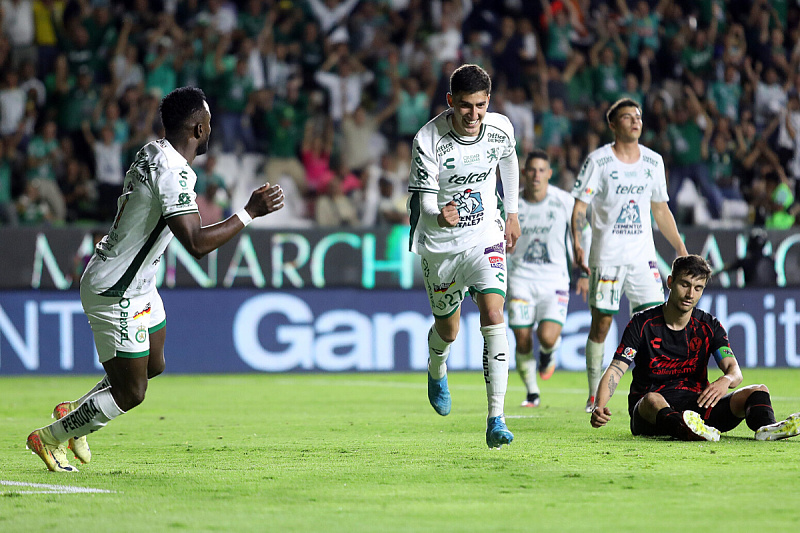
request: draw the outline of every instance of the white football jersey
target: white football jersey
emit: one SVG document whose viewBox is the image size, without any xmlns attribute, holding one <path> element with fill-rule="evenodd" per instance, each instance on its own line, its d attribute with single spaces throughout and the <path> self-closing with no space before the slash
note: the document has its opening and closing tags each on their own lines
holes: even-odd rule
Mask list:
<svg viewBox="0 0 800 533">
<path fill-rule="evenodd" d="M 668 202 L 668 198 L 663 158 L 658 153 L 640 144 L 640 160 L 631 164 L 622 163 L 614 154 L 611 145 L 607 144 L 589 154 L 575 183 L 572 193 L 573 197 L 591 205 L 592 215 L 592 242 L 589 257 L 589 267 L 629 265 L 638 259 L 655 257 L 655 249 L 652 232 L 650 202 Z"/>
<path fill-rule="evenodd" d="M 126 174 L 118 202 L 117 214 L 108 234 L 98 243 L 82 277 L 81 284 L 85 284 L 96 294 L 114 297 L 129 297 L 145 293 L 153 286 L 160 259 L 173 236 L 166 222 L 166 218 L 198 211 L 194 189 L 197 176 L 184 157 L 178 153 L 165 138 L 147 144 L 137 154 L 136 159 Z"/>
<path fill-rule="evenodd" d="M 504 226 L 497 199 L 497 166 L 501 158 L 513 157 L 516 165 L 515 138 L 511 122 L 502 114 L 487 112 L 484 117 L 480 132 L 476 137 L 459 137 L 452 127 L 452 109 L 448 109 L 426 124 L 414 137 L 411 169 L 409 178 L 411 235 L 410 250 L 414 252 L 455 253 L 489 241 L 503 242 L 504 238 Z M 420 193 L 436 194 L 440 209 L 453 200 L 458 208 L 460 219 L 456 227 L 442 228 L 435 224 L 428 225 L 420 215 Z"/>
<path fill-rule="evenodd" d="M 523 198 L 519 200 L 519 220 L 522 232 L 513 254 L 508 256 L 510 282 L 514 283 L 516 279 L 534 280 L 538 282 L 568 283 L 571 269 L 571 217 L 574 204 L 574 199 L 570 194 L 550 184 L 544 199 L 537 203 L 530 203 Z"/>
</svg>

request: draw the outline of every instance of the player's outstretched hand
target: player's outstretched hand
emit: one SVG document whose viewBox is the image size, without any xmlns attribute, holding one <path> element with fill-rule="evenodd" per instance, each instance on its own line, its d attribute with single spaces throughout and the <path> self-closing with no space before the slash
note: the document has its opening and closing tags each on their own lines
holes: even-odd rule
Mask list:
<svg viewBox="0 0 800 533">
<path fill-rule="evenodd" d="M 611 415 L 611 411 L 606 407 L 597 407 L 592 411 L 591 418 L 591 425 L 595 428 L 599 428 L 607 424 L 610 419 Z"/>
<path fill-rule="evenodd" d="M 282 188 L 278 185 L 271 185 L 267 183 L 262 186 L 254 190 L 245 208 L 250 213 L 253 218 L 259 217 L 276 211 L 280 209 L 284 206 L 284 198 Z"/>
<path fill-rule="evenodd" d="M 458 210 L 454 201 L 449 201 L 442 209 L 437 219 L 440 227 L 455 227 L 459 220 Z"/>
</svg>

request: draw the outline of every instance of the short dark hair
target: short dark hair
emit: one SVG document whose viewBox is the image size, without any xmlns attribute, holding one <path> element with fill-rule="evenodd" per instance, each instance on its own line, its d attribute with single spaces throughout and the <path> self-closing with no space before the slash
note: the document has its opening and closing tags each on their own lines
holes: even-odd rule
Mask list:
<svg viewBox="0 0 800 533">
<path fill-rule="evenodd" d="M 642 109 L 640 104 L 634 100 L 630 98 L 622 98 L 613 103 L 606 113 L 607 123 L 612 124 L 616 118 L 616 116 L 620 109 L 624 107 L 636 107 L 641 112 Z"/>
<path fill-rule="evenodd" d="M 702 256 L 691 254 L 690 255 L 678 257 L 672 262 L 672 278 L 677 279 L 680 275 L 685 274 L 693 278 L 697 277 L 704 278 L 707 282 L 712 274 L 712 269 L 706 260 Z"/>
<path fill-rule="evenodd" d="M 534 159 L 541 159 L 549 163 L 550 159 L 548 154 L 545 150 L 534 148 L 527 156 L 525 164 L 526 167 Z"/>
<path fill-rule="evenodd" d="M 484 91 L 487 95 L 491 93 L 491 79 L 487 72 L 480 66 L 473 64 L 464 64 L 456 69 L 450 76 L 450 95 L 455 96 L 458 94 L 471 94 Z"/>
<path fill-rule="evenodd" d="M 202 90 L 196 87 L 187 87 L 179 87 L 166 95 L 162 100 L 159 107 L 162 122 L 165 132 L 176 132 L 188 126 L 192 126 L 188 122 L 199 112 L 205 111 L 206 96 Z"/>
</svg>

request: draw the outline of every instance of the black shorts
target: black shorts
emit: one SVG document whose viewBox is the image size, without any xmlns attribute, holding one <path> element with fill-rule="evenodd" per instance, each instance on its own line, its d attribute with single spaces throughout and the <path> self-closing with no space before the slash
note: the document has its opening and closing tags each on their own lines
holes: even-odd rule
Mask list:
<svg viewBox="0 0 800 533">
<path fill-rule="evenodd" d="M 700 414 L 706 424 L 722 432 L 730 431 L 739 425 L 744 419 L 734 415 L 730 408 L 730 403 L 733 392 L 727 394 L 712 408 L 701 408 L 696 404 L 700 394 L 688 391 L 673 391 L 659 392 L 674 410 L 679 411 L 691 410 Z M 657 436 L 669 435 L 664 429 L 648 422 L 639 414 L 638 408 L 643 397 L 636 402 L 630 411 L 630 427 L 633 435 Z"/>
</svg>

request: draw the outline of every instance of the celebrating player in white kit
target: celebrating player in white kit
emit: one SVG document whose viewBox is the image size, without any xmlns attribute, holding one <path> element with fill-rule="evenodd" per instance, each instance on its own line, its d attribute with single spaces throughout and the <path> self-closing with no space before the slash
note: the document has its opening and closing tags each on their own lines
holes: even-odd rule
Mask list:
<svg viewBox="0 0 800 533">
<path fill-rule="evenodd" d="M 526 386 L 527 394 L 522 407 L 537 407 L 540 402 L 540 392 L 536 378 L 537 362 L 533 354 L 532 328 L 535 324 L 540 348 L 538 367 L 539 374 L 545 381 L 552 376 L 556 365 L 555 354 L 561 342 L 561 331 L 568 311 L 572 247 L 567 245 L 572 238 L 571 221 L 574 199 L 570 194 L 549 184 L 552 173 L 547 152 L 537 149 L 528 154 L 522 176 L 523 192 L 519 204 L 519 220 L 522 232 L 514 253 L 509 255 L 508 308 L 510 326 L 515 336 L 517 370 Z M 588 292 L 588 277 L 582 270 L 576 285 L 577 294 L 585 296 Z M 586 249 L 591 235 L 587 222 L 580 234 Z"/>
<path fill-rule="evenodd" d="M 451 76 L 447 100 L 449 108 L 425 125 L 415 136 L 410 176 L 411 250 L 420 255 L 425 284 L 435 321 L 429 332 L 428 398 L 435 411 L 443 416 L 449 414 L 451 406 L 446 363 L 450 345 L 456 338 L 459 328 L 461 303 L 468 290 L 473 294 L 480 313 L 481 332 L 484 338 L 483 365 L 488 401 L 486 443 L 491 449 L 512 442 L 513 435 L 506 426 L 503 411 L 508 378 L 509 348 L 503 311 L 506 288 L 506 244 L 511 252 L 520 233 L 517 211 L 519 172 L 513 128 L 506 116 L 488 111 L 492 80 L 478 65 L 461 65 Z M 496 171 L 500 168 L 507 220 L 504 226 L 496 197 Z"/>
<path fill-rule="evenodd" d="M 572 216 L 573 237 L 585 221 L 588 204 L 592 206 L 592 239 L 588 262 L 590 275 L 589 297 L 592 319 L 586 346 L 586 361 L 589 389 L 586 411 L 591 413 L 598 384 L 603 371 L 604 342 L 619 306 L 621 294 L 626 293 L 633 313 L 664 302 L 663 284 L 658 268 L 651 224 L 651 212 L 661 232 L 680 256 L 688 254 L 667 204 L 668 199 L 664 163 L 659 154 L 638 143 L 642 130 L 641 106 L 636 102 L 626 98 L 614 103 L 607 112 L 607 121 L 615 137 L 614 142 L 603 146 L 588 155 L 571 194 L 576 198 Z M 579 240 L 573 239 L 577 264 L 583 264 L 584 251 Z"/>
<path fill-rule="evenodd" d="M 166 333 L 166 313 L 156 287 L 156 276 L 162 255 L 174 235 L 193 256 L 199 258 L 216 249 L 232 238 L 253 219 L 283 208 L 283 194 L 279 186 L 264 185 L 253 192 L 245 208 L 224 221 L 203 227 L 195 200 L 196 175 L 190 166 L 197 155 L 206 153 L 211 130 L 209 108 L 203 91 L 193 87 L 181 87 L 166 95 L 159 106 L 166 138 L 150 142 L 141 149 L 126 175 L 118 202 L 117 214 L 108 234 L 98 243 L 82 277 L 80 287 L 82 304 L 92 329 L 99 359 L 107 373 L 102 380 L 77 401 L 60 403 L 53 412 L 57 422 L 31 432 L 26 445 L 42 459 L 50 471 L 71 472 L 78 470 L 68 462 L 65 442 L 82 463 L 90 462 L 91 454 L 84 436 L 103 427 L 111 420 L 143 402 L 149 379 L 158 375 L 165 369 L 164 348 Z"/>
</svg>

